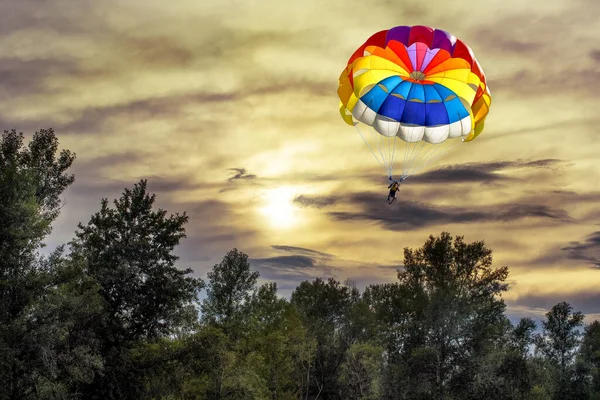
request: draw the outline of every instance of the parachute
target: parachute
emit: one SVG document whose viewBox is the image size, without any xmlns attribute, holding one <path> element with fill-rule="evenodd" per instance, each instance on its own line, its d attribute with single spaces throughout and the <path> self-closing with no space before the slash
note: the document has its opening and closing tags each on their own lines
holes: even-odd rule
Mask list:
<svg viewBox="0 0 600 400">
<path fill-rule="evenodd" d="M 403 156 L 400 180 L 422 171 L 435 161 L 458 145 L 470 142 L 481 134 L 491 105 L 491 96 L 483 70 L 469 46 L 446 31 L 425 26 L 400 26 L 377 32 L 354 52 L 340 76 L 338 94 L 340 99 L 339 112 L 347 124 L 355 127 L 391 181 L 396 163 Z"/>
</svg>

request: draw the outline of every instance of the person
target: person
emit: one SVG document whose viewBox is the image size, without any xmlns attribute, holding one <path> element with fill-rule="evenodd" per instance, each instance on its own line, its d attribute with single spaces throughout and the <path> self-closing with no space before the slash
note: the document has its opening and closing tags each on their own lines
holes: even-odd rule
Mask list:
<svg viewBox="0 0 600 400">
<path fill-rule="evenodd" d="M 390 181 L 392 181 L 392 183 L 387 188 L 391 190 L 390 191 L 388 195 L 387 202 L 391 205 L 394 201 L 398 200 L 396 198 L 396 193 L 399 189 L 399 187 L 400 183 L 404 181 L 405 177 L 401 177 L 399 181 L 394 180 L 393 181 L 391 177 L 389 177 Z"/>
</svg>

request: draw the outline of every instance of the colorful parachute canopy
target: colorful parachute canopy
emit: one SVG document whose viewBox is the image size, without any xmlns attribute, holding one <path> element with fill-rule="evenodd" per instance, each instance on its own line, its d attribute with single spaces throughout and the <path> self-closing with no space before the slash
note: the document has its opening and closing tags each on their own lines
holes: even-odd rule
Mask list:
<svg viewBox="0 0 600 400">
<path fill-rule="evenodd" d="M 443 143 L 448 139 L 459 138 L 467 142 L 477 137 L 481 132 L 491 104 L 491 97 L 482 68 L 467 45 L 445 31 L 424 26 L 400 26 L 373 34 L 351 57 L 339 80 L 340 114 L 349 125 L 357 125 L 358 121 L 369 126 L 385 137 L 398 137 L 408 143 L 423 141 L 433 144 Z"/>
</svg>

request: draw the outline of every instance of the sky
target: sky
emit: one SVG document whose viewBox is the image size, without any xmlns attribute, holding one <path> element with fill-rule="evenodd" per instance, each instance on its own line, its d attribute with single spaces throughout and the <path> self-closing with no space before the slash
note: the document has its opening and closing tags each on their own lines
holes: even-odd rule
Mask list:
<svg viewBox="0 0 600 400">
<path fill-rule="evenodd" d="M 188 212 L 187 237 L 178 249 L 180 264 L 202 278 L 234 246 L 249 255 L 252 267 L 261 273 L 261 282 L 276 281 L 282 295 L 289 295 L 298 283 L 318 277 L 354 281 L 357 286 L 396 281 L 396 269 L 402 265 L 404 247 L 421 247 L 428 237 L 446 231 L 471 241 L 483 240 L 494 252 L 494 267 L 508 266 L 510 289 L 504 296 L 509 316 L 541 318 L 555 303 L 566 300 L 590 319 L 600 318 L 600 146 L 598 139 L 600 76 L 600 2 L 593 0 L 500 0 L 473 1 L 307 0 L 294 2 L 277 0 L 103 0 L 7 0 L 0 2 L 0 126 L 31 136 L 37 129 L 54 128 L 62 146 L 78 154 L 72 169 L 77 181 L 64 193 L 65 206 L 47 242 L 49 249 L 72 239 L 78 222 L 86 223 L 105 197 L 112 200 L 141 179 L 148 179 L 149 190 L 157 194 L 157 206 L 172 212 Z M 399 25 L 425 25 L 445 29 L 468 44 L 485 70 L 493 104 L 483 134 L 404 183 L 394 206 L 386 205 L 387 178 L 355 130 L 344 123 L 338 112 L 337 81 L 349 57 L 372 33 Z"/>
</svg>

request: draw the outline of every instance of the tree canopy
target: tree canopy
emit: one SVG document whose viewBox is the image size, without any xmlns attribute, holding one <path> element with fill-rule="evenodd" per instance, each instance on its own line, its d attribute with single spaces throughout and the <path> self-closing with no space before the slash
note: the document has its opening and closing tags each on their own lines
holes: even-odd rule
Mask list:
<svg viewBox="0 0 600 400">
<path fill-rule="evenodd" d="M 40 250 L 62 208 L 61 194 L 75 181 L 69 172 L 76 155 L 60 148 L 53 129 L 37 131 L 27 146 L 21 133 L 6 130 L 0 140 L 0 399 L 269 399 L 273 400 L 354 399 L 457 399 L 600 399 L 600 322 L 585 323 L 584 315 L 565 302 L 556 303 L 541 319 L 540 325 L 528 317 L 511 324 L 502 295 L 508 291 L 509 267 L 493 265 L 493 253 L 483 240 L 470 243 L 447 232 L 429 236 L 419 248 L 407 248 L 395 282 L 369 285 L 362 291 L 349 282 L 343 283 L 332 277 L 302 281 L 287 299 L 279 295 L 277 282 L 263 282 L 246 253 L 233 247 L 201 280 L 199 271 L 180 268 L 175 250 L 186 235 L 187 215 L 156 208 L 156 195 L 149 193 L 147 180 L 136 181 L 111 203 L 105 197 L 87 223 L 80 223 L 70 242 L 43 256 Z"/>
</svg>

